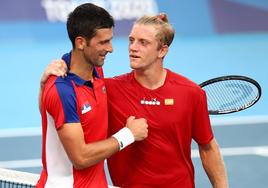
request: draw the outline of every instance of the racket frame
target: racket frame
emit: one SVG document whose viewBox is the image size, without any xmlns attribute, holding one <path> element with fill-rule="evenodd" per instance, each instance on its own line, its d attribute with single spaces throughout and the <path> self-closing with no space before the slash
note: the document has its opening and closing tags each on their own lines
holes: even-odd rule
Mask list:
<svg viewBox="0 0 268 188">
<path fill-rule="evenodd" d="M 241 108 L 234 109 L 230 110 L 221 111 L 217 110 L 209 110 L 209 114 L 212 115 L 219 115 L 232 113 L 241 111 L 248 108 L 252 106 L 256 103 L 257 103 L 261 96 L 262 92 L 260 84 L 255 80 L 251 78 L 245 76 L 237 75 L 229 75 L 225 76 L 222 76 L 207 80 L 208 81 L 203 82 L 200 84 L 198 85 L 202 88 L 213 83 L 230 80 L 237 80 L 246 81 L 254 85 L 257 89 L 259 94 L 257 98 L 251 102 L 245 105 Z"/>
</svg>

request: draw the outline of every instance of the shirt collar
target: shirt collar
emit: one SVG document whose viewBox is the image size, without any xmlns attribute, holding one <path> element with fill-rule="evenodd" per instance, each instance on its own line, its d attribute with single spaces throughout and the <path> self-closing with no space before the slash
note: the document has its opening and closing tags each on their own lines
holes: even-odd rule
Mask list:
<svg viewBox="0 0 268 188">
<path fill-rule="evenodd" d="M 76 85 L 83 86 L 81 85 L 86 85 L 87 82 L 91 82 L 89 81 L 87 81 L 81 78 L 77 75 L 73 73 L 69 72 L 68 71 L 67 76 L 68 78 L 74 81 Z"/>
</svg>

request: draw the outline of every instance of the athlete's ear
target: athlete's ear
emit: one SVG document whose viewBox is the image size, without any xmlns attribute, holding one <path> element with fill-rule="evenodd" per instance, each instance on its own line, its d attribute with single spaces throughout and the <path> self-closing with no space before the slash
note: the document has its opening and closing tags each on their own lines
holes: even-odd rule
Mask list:
<svg viewBox="0 0 268 188">
<path fill-rule="evenodd" d="M 75 45 L 77 49 L 81 50 L 85 49 L 84 48 L 87 44 L 86 39 L 80 36 L 79 36 L 75 38 Z"/>
<path fill-rule="evenodd" d="M 168 49 L 169 49 L 168 45 L 165 45 L 161 46 L 161 47 L 159 51 L 159 58 L 164 58 L 167 53 L 168 53 Z"/>
</svg>

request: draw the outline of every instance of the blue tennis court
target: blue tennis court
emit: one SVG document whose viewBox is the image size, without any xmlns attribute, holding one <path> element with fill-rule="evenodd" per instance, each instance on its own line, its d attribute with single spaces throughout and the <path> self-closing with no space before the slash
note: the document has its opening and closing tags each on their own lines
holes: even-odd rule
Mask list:
<svg viewBox="0 0 268 188">
<path fill-rule="evenodd" d="M 268 183 L 267 175 L 268 171 L 266 167 L 268 163 L 268 112 L 267 108 L 268 100 L 268 78 L 267 69 L 268 33 L 267 22 L 268 14 L 268 4 L 261 0 L 252 1 L 234 0 L 213 1 L 209 0 L 202 2 L 190 1 L 180 1 L 179 11 L 175 10 L 170 4 L 155 0 L 159 6 L 159 10 L 168 12 L 173 20 L 178 31 L 175 39 L 165 60 L 166 67 L 191 79 L 197 83 L 216 77 L 226 75 L 244 75 L 252 78 L 259 82 L 262 87 L 262 96 L 259 102 L 253 107 L 241 112 L 222 116 L 211 116 L 214 133 L 221 149 L 228 172 L 230 187 L 238 188 L 267 187 Z M 8 9 L 3 8 L 18 2 L 20 6 L 25 6 L 17 0 L 10 0 L 5 3 L 0 12 L 0 55 L 1 59 L 0 78 L 1 91 L 0 96 L 0 168 L 6 168 L 35 173 L 39 173 L 41 169 L 41 121 L 37 101 L 40 77 L 45 68 L 52 59 L 58 59 L 65 53 L 70 51 L 71 45 L 65 32 L 65 25 L 57 22 L 49 23 L 43 20 L 28 20 L 28 15 L 18 22 L 5 20 Z M 104 66 L 105 76 L 110 77 L 130 71 L 128 56 L 128 40 L 126 36 L 113 38 L 114 52 L 108 56 Z M 201 165 L 196 146 L 193 142 L 192 155 L 195 168 L 196 188 L 210 187 L 209 181 Z M 237 30 L 236 23 L 241 22 L 241 27 L 248 26 L 236 17 L 238 8 L 242 16 L 250 15 L 257 19 L 247 19 L 247 23 L 256 24 L 256 30 Z M 219 10 L 220 6 L 226 8 L 228 15 L 224 15 L 224 11 Z M 36 0 L 28 0 L 30 4 L 38 4 Z M 226 21 L 222 18 L 230 18 L 234 18 Z M 17 11 L 19 16 L 24 12 Z M 35 11 L 30 12 L 35 16 Z M 212 23 L 216 24 L 214 29 Z"/>
</svg>

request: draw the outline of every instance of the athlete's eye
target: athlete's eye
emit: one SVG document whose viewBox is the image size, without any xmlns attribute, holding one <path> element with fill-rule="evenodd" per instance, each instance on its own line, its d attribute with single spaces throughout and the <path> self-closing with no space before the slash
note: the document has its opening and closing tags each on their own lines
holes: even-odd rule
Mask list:
<svg viewBox="0 0 268 188">
<path fill-rule="evenodd" d="M 129 37 L 129 44 L 132 44 L 134 41 L 135 40 L 131 37 Z"/>
</svg>

